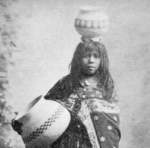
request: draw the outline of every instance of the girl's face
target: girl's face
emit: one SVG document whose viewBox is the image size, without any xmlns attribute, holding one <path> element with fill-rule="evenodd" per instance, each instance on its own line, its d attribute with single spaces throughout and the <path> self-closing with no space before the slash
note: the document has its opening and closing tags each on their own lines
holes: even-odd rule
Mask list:
<svg viewBox="0 0 150 148">
<path fill-rule="evenodd" d="M 100 65 L 100 63 L 101 61 L 99 52 L 96 50 L 87 50 L 84 54 L 81 60 L 81 62 L 82 72 L 87 75 L 94 75 L 97 71 Z"/>
</svg>

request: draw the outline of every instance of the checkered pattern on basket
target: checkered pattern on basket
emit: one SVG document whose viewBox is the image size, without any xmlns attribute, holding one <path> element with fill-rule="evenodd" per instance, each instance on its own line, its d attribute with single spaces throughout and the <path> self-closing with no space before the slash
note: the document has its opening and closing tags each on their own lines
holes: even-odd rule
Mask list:
<svg viewBox="0 0 150 148">
<path fill-rule="evenodd" d="M 52 124 L 53 123 L 55 122 L 58 117 L 59 117 L 62 112 L 62 109 L 64 108 L 60 107 L 59 107 L 55 113 L 49 118 L 48 119 L 48 120 L 44 122 L 41 126 L 34 131 L 28 136 L 23 138 L 23 140 L 26 144 L 31 142 L 31 141 L 35 139 L 42 134 L 43 134 L 43 132 L 47 130 Z"/>
</svg>

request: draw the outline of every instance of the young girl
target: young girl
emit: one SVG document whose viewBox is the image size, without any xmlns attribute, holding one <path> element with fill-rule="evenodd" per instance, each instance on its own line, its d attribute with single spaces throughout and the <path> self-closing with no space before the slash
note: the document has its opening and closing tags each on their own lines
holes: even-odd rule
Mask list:
<svg viewBox="0 0 150 148">
<path fill-rule="evenodd" d="M 98 42 L 90 40 L 83 40 L 77 47 L 70 65 L 71 66 L 70 73 L 66 76 L 57 82 L 51 90 L 45 95 L 45 99 L 53 100 L 57 101 L 62 104 L 70 111 L 71 115 L 71 122 L 69 126 L 62 136 L 56 141 L 52 144 L 51 148 L 118 148 L 119 142 L 121 136 L 119 128 L 119 109 L 117 105 L 117 101 L 115 98 L 114 88 L 114 84 L 111 76 L 109 70 L 109 62 L 106 50 L 104 45 Z"/>
</svg>

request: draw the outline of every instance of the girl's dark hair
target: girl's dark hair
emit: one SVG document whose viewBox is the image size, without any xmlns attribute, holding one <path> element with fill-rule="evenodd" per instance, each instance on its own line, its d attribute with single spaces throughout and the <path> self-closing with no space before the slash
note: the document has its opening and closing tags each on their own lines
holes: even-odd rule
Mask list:
<svg viewBox="0 0 150 148">
<path fill-rule="evenodd" d="M 83 56 L 87 50 L 97 50 L 100 56 L 101 61 L 98 69 L 97 76 L 99 80 L 99 84 L 104 88 L 104 95 L 107 99 L 111 98 L 113 92 L 114 86 L 113 80 L 109 71 L 109 61 L 106 49 L 104 45 L 102 43 L 95 41 L 89 40 L 91 41 L 85 42 L 83 42 L 79 43 L 73 55 L 72 62 L 71 60 L 70 67 L 70 74 L 74 83 L 76 83 L 80 80 L 81 74 L 81 60 Z"/>
<path fill-rule="evenodd" d="M 109 70 L 109 60 L 108 58 L 106 49 L 104 45 L 98 42 L 96 42 L 91 40 L 87 42 L 83 42 L 79 43 L 73 55 L 72 62 L 71 60 L 70 67 L 70 74 L 65 77 L 61 80 L 56 83 L 53 88 L 49 90 L 49 91 L 45 97 L 47 99 L 51 98 L 52 99 L 62 99 L 66 98 L 78 87 L 80 83 L 79 83 L 82 77 L 81 70 L 81 60 L 83 56 L 87 51 L 88 50 L 97 50 L 99 54 L 101 60 L 100 65 L 97 72 L 97 76 L 99 81 L 98 83 L 100 88 L 101 87 L 102 89 L 103 97 L 108 100 L 112 99 L 112 95 L 114 87 L 114 84 L 111 76 Z"/>
</svg>

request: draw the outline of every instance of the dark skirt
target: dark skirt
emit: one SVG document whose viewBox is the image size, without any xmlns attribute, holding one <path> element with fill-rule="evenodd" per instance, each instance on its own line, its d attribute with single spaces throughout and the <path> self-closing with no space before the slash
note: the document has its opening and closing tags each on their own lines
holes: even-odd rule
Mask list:
<svg viewBox="0 0 150 148">
<path fill-rule="evenodd" d="M 119 148 L 119 143 L 121 136 L 120 130 L 118 124 L 119 126 L 119 116 L 116 114 L 98 113 L 92 113 L 92 120 L 95 128 L 99 143 L 100 147 L 101 148 Z M 85 127 L 80 120 L 76 119 L 77 118 L 72 118 L 72 120 L 68 128 L 60 138 L 55 142 L 53 144 L 51 147 L 52 148 L 92 148 L 92 144 L 91 143 Z"/>
<path fill-rule="evenodd" d="M 86 130 L 85 127 L 80 120 L 74 117 L 73 117 L 69 126 L 62 136 L 55 142 L 52 144 L 51 148 L 92 148 L 92 145 L 91 144 Z"/>
</svg>

